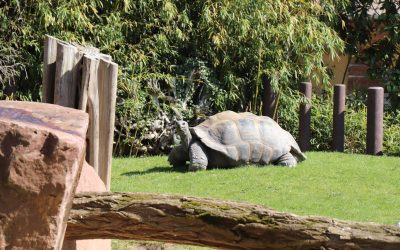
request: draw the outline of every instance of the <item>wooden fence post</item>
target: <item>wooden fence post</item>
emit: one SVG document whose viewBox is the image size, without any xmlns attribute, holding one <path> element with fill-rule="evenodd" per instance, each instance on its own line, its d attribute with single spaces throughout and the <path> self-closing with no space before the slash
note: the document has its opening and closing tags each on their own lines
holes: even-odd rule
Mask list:
<svg viewBox="0 0 400 250">
<path fill-rule="evenodd" d="M 273 119 L 275 118 L 274 115 L 277 99 L 276 94 L 271 85 L 270 79 L 267 76 L 262 77 L 262 79 L 264 84 L 264 88 L 263 107 L 263 114 L 264 116 L 268 116 Z"/>
<path fill-rule="evenodd" d="M 370 87 L 368 88 L 368 92 L 367 123 L 367 138 L 366 153 L 372 155 L 382 155 L 383 133 L 383 119 L 384 97 L 384 91 L 382 87 Z"/>
<path fill-rule="evenodd" d="M 56 69 L 57 47 L 57 43 L 59 40 L 53 37 L 46 35 L 44 42 L 44 50 L 43 71 L 42 94 L 42 102 L 49 103 L 54 103 L 54 92 Z"/>
<path fill-rule="evenodd" d="M 73 71 L 77 70 L 77 64 L 76 55 L 78 54 L 78 50 L 75 46 L 62 42 L 57 42 L 57 54 L 56 73 L 55 78 L 54 99 L 54 103 L 66 107 L 75 108 L 76 96 L 78 83 L 76 81 L 76 73 Z"/>
<path fill-rule="evenodd" d="M 342 84 L 337 84 L 335 85 L 334 86 L 334 97 L 333 120 L 333 150 L 336 151 L 343 152 L 344 150 L 344 126 L 345 106 L 346 90 L 346 86 Z"/>
<path fill-rule="evenodd" d="M 98 173 L 100 177 L 104 182 L 108 190 L 110 190 L 111 170 L 112 154 L 114 130 L 115 112 L 116 99 L 117 83 L 118 65 L 110 61 L 109 61 L 100 58 L 98 72 L 99 80 L 98 78 L 99 90 L 99 124 L 101 133 L 99 135 L 99 152 L 99 171 Z"/>
<path fill-rule="evenodd" d="M 110 189 L 111 169 L 113 143 L 115 112 L 117 84 L 118 65 L 113 63 L 110 55 L 103 54 L 96 48 L 67 43 L 46 35 L 45 46 L 43 92 L 43 102 L 51 102 L 63 106 L 80 109 L 89 113 L 90 118 L 86 141 L 87 139 L 87 148 L 86 159 L 91 166 L 93 166 L 97 173 L 105 184 L 108 190 Z"/>
<path fill-rule="evenodd" d="M 86 159 L 89 164 L 94 168 L 97 174 L 99 170 L 98 164 L 99 160 L 99 104 L 98 81 L 98 77 L 97 77 L 99 62 L 98 58 L 88 55 L 84 55 L 83 59 L 82 78 L 82 83 L 80 91 L 79 109 L 85 111 L 89 114 L 89 125 L 87 135 L 87 148 Z"/>
<path fill-rule="evenodd" d="M 311 115 L 311 105 L 309 104 L 302 104 L 300 105 L 299 136 L 299 146 L 302 151 L 308 151 L 310 148 L 310 137 Z M 310 101 L 311 101 L 312 89 L 312 84 L 309 82 L 302 82 L 300 85 L 300 92 Z"/>
</svg>

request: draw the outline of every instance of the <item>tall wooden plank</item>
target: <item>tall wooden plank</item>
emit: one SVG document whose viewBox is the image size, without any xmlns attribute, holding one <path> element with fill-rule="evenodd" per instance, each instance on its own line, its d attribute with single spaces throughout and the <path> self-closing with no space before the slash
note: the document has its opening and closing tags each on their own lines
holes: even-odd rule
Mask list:
<svg viewBox="0 0 400 250">
<path fill-rule="evenodd" d="M 115 112 L 116 99 L 117 83 L 118 65 L 112 62 L 100 58 L 98 72 L 99 80 L 98 79 L 99 88 L 99 145 L 102 145 L 99 149 L 99 168 L 98 173 L 100 177 L 104 182 L 108 190 L 110 190 L 111 170 L 112 153 L 114 132 Z"/>
<path fill-rule="evenodd" d="M 59 40 L 51 36 L 46 35 L 44 42 L 44 47 L 43 70 L 42 93 L 42 102 L 49 103 L 54 103 L 54 91 L 55 79 L 56 69 L 57 47 L 57 43 Z"/>
<path fill-rule="evenodd" d="M 107 54 L 100 53 L 96 55 L 98 57 L 106 61 L 112 61 L 112 57 L 111 56 Z"/>
<path fill-rule="evenodd" d="M 54 99 L 54 103 L 62 106 L 74 108 L 76 107 L 76 96 L 78 83 L 76 82 L 77 74 L 75 70 L 77 69 L 77 62 L 76 58 L 78 53 L 78 51 L 76 47 L 66 43 L 62 42 L 57 42 L 57 59 L 55 80 Z"/>
<path fill-rule="evenodd" d="M 95 170 L 98 174 L 99 148 L 99 108 L 98 85 L 98 77 L 97 77 L 99 61 L 97 58 L 90 56 L 86 55 L 83 57 L 82 78 L 82 84 L 80 92 L 80 96 L 79 109 L 85 111 L 89 114 L 89 125 L 87 135 L 87 147 L 86 160 Z"/>
</svg>

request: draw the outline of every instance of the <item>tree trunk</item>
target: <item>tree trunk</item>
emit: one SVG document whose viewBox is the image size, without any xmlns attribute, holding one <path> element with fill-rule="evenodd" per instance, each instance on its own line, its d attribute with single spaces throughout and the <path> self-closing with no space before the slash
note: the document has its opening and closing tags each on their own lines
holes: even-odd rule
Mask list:
<svg viewBox="0 0 400 250">
<path fill-rule="evenodd" d="M 129 193 L 83 193 L 75 196 L 66 234 L 66 239 L 88 239 L 101 238 L 147 240 L 206 246 L 228 249 L 393 249 L 400 249 L 400 227 L 370 223 L 363 223 L 344 221 L 312 216 L 298 216 L 291 214 L 274 211 L 258 205 L 221 201 L 213 199 L 161 194 Z"/>
</svg>

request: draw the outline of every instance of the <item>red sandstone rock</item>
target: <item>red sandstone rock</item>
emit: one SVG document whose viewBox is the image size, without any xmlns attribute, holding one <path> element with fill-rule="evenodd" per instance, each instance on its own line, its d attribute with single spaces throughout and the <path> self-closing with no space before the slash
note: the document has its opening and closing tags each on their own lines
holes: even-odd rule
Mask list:
<svg viewBox="0 0 400 250">
<path fill-rule="evenodd" d="M 81 111 L 49 104 L 39 103 L 0 101 L 0 249 L 60 249 L 62 245 L 67 221 L 71 204 L 85 155 L 85 136 L 88 124 L 88 115 Z"/>
<path fill-rule="evenodd" d="M 83 166 L 81 174 L 76 191 L 76 193 L 83 192 L 107 192 L 106 186 L 97 174 L 93 167 L 89 165 L 86 161 Z M 111 250 L 111 240 L 107 239 L 92 239 L 90 240 L 65 240 L 62 250 Z"/>
</svg>

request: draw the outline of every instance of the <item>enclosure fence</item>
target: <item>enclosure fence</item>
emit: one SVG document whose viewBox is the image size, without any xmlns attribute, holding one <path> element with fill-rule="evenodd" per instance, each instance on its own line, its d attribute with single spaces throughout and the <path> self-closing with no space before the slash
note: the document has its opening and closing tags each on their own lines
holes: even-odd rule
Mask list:
<svg viewBox="0 0 400 250">
<path fill-rule="evenodd" d="M 94 168 L 109 190 L 110 186 L 112 155 L 114 128 L 117 85 L 118 65 L 112 61 L 111 56 L 99 52 L 99 49 L 92 47 L 87 47 L 68 43 L 47 35 L 44 42 L 43 86 L 42 91 L 42 102 L 57 104 L 63 106 L 78 109 L 85 111 L 89 114 L 89 126 L 87 134 L 87 147 L 86 160 Z"/>
</svg>

